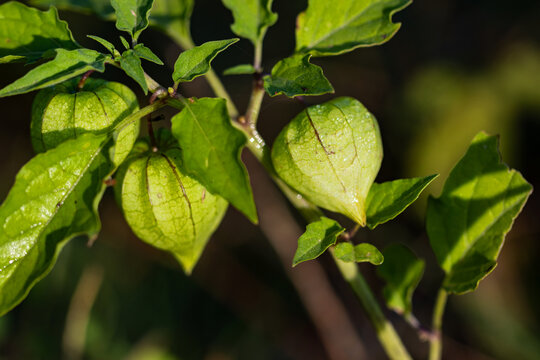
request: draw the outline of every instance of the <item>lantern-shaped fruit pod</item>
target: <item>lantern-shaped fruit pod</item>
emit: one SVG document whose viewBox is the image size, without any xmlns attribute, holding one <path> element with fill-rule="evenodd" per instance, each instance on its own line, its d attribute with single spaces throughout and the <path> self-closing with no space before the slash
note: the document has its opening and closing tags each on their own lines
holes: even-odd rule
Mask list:
<svg viewBox="0 0 540 360">
<path fill-rule="evenodd" d="M 381 137 L 376 119 L 362 104 L 353 98 L 341 97 L 320 105 L 311 106 L 296 116 L 281 132 L 274 143 L 272 151 L 272 162 L 279 176 L 290 186 L 316 205 L 326 209 L 344 214 L 362 226 L 366 225 L 365 199 L 382 163 L 383 151 Z"/>
<path fill-rule="evenodd" d="M 136 95 L 127 87 L 120 83 L 90 78 L 86 80 L 82 89 L 78 89 L 79 78 L 74 78 L 58 85 L 41 90 L 37 95 L 32 105 L 31 137 L 33 146 L 36 152 L 43 152 L 55 147 L 59 144 L 68 139 L 74 138 L 81 134 L 90 132 L 100 134 L 112 131 L 114 127 L 126 117 L 139 109 Z M 119 165 L 128 155 L 139 133 L 139 121 L 137 120 L 120 131 L 117 137 L 112 158 L 115 164 Z"/>
<path fill-rule="evenodd" d="M 211 194 L 198 182 L 187 175 L 182 165 L 181 152 L 175 140 L 168 130 L 162 129 L 157 133 L 158 152 L 153 152 L 147 140 L 138 140 L 129 158 L 120 168 L 115 189 L 117 200 L 120 204 L 126 220 L 135 234 L 144 241 L 157 248 L 171 252 L 182 265 L 186 273 L 190 273 L 200 256 L 207 242 L 220 223 L 229 204 L 219 196 Z"/>
</svg>

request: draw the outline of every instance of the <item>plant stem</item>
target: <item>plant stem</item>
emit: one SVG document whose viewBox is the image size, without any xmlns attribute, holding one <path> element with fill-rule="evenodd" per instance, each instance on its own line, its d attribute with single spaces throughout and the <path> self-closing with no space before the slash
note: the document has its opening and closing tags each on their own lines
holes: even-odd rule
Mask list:
<svg viewBox="0 0 540 360">
<path fill-rule="evenodd" d="M 167 99 L 161 99 L 156 101 L 152 104 L 146 106 L 134 113 L 129 115 L 118 124 L 114 127 L 113 132 L 118 131 L 118 132 L 128 126 L 135 121 L 142 118 L 163 107 L 168 103 Z"/>
<path fill-rule="evenodd" d="M 442 355 L 442 326 L 443 316 L 447 300 L 448 293 L 442 287 L 438 293 L 434 308 L 432 319 L 432 330 L 435 334 L 435 335 L 430 344 L 429 360 L 440 360 Z"/>
<path fill-rule="evenodd" d="M 77 88 L 80 92 L 84 86 L 87 80 L 95 70 L 90 70 L 83 74 L 83 75 L 78 83 Z"/>
<path fill-rule="evenodd" d="M 411 359 L 399 336 L 390 322 L 386 319 L 373 294 L 361 273 L 359 272 L 357 264 L 344 262 L 338 259 L 334 255 L 334 259 L 343 277 L 350 285 L 360 300 L 375 328 L 377 336 L 390 359 Z"/>
</svg>

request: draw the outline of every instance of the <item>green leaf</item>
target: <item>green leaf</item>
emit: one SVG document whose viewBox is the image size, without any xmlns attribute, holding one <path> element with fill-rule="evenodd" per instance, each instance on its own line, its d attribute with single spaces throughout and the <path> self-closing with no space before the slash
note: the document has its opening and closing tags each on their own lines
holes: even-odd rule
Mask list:
<svg viewBox="0 0 540 360">
<path fill-rule="evenodd" d="M 374 229 L 378 225 L 393 219 L 402 212 L 417 199 L 421 193 L 438 175 L 430 175 L 432 176 L 405 179 L 401 179 L 380 184 L 374 183 L 370 189 L 366 201 L 366 206 L 367 224 L 370 229 Z"/>
<path fill-rule="evenodd" d="M 57 12 L 55 8 L 51 8 L 47 11 L 40 11 L 36 9 L 28 7 L 19 2 L 12 1 L 0 5 L 0 63 L 22 60 L 29 62 L 34 62 L 45 56 L 49 53 L 54 53 L 54 49 L 61 48 L 71 50 L 79 48 L 70 31 L 66 22 L 59 20 Z"/>
<path fill-rule="evenodd" d="M 447 274 L 442 285 L 448 292 L 462 293 L 474 290 L 480 281 L 493 270 L 505 236 L 511 228 L 514 220 L 521 211 L 533 188 L 516 170 L 510 170 L 502 163 L 499 155 L 497 138 L 480 132 L 474 139 L 467 152 L 454 168 L 446 181 L 442 192 L 439 198 L 430 198 L 428 202 L 426 225 L 431 245 L 440 265 Z"/>
<path fill-rule="evenodd" d="M 333 87 L 323 74 L 322 68 L 309 62 L 311 55 L 294 55 L 279 61 L 273 68 L 271 74 L 264 77 L 264 87 L 267 93 L 271 96 L 282 94 L 289 97 L 315 95 L 320 95 L 334 92 Z"/>
<path fill-rule="evenodd" d="M 49 86 L 54 85 L 84 73 L 90 70 L 101 72 L 105 71 L 105 63 L 109 57 L 93 50 L 85 49 L 70 50 L 60 49 L 55 50 L 57 54 L 54 59 L 38 66 L 27 73 L 21 78 L 0 90 L 0 97 L 4 97 L 21 94 Z"/>
<path fill-rule="evenodd" d="M 383 293 L 387 306 L 393 310 L 400 314 L 409 315 L 412 311 L 412 299 L 413 293 L 421 279 L 423 274 L 425 265 L 424 261 L 416 257 L 414 253 L 408 248 L 401 244 L 393 244 L 383 249 L 384 262 L 381 266 L 377 268 L 377 273 L 386 283 Z"/>
<path fill-rule="evenodd" d="M 145 78 L 144 70 L 142 68 L 141 62 L 139 56 L 132 50 L 126 50 L 122 55 L 122 56 L 119 60 L 121 68 L 124 70 L 126 74 L 132 78 L 140 85 L 146 95 L 148 92 L 148 87 Z"/>
<path fill-rule="evenodd" d="M 298 247 L 294 256 L 293 263 L 293 267 L 302 262 L 315 259 L 325 252 L 328 248 L 335 243 L 339 235 L 345 231 L 345 230 L 340 224 L 333 220 L 322 216 L 320 219 L 307 225 L 306 230 L 300 237 L 298 240 Z"/>
<path fill-rule="evenodd" d="M 99 43 L 104 47 L 112 54 L 114 54 L 115 50 L 116 50 L 113 44 L 106 40 L 100 37 L 92 35 L 87 35 L 87 37 L 98 42 Z"/>
<path fill-rule="evenodd" d="M 253 74 L 257 71 L 256 70 L 251 64 L 241 64 L 229 68 L 224 71 L 223 70 L 223 75 L 246 75 Z"/>
<path fill-rule="evenodd" d="M 206 73 L 210 70 L 211 61 L 217 56 L 217 54 L 223 51 L 231 45 L 239 40 L 238 38 L 224 40 L 210 41 L 201 45 L 182 52 L 179 56 L 175 63 L 172 78 L 175 83 L 192 81 L 193 79 Z"/>
<path fill-rule="evenodd" d="M 119 37 L 121 41 L 122 44 L 126 50 L 129 50 L 131 48 L 129 43 L 124 37 L 120 35 Z"/>
<path fill-rule="evenodd" d="M 61 249 L 69 239 L 79 235 L 96 236 L 100 228 L 97 208 L 105 188 L 104 181 L 114 170 L 104 148 L 112 143 L 107 135 L 96 136 L 91 134 L 86 134 L 76 139 L 66 141 L 54 149 L 33 158 L 18 173 L 14 185 L 0 209 L 0 314 L 4 314 L 24 299 L 34 284 L 45 276 L 51 269 Z"/>
<path fill-rule="evenodd" d="M 211 192 L 221 196 L 246 215 L 252 222 L 257 223 L 257 215 L 247 171 L 240 159 L 241 152 L 246 140 L 245 136 L 231 124 L 224 99 L 214 98 L 201 98 L 192 103 L 187 101 L 183 110 L 172 118 L 172 133 L 179 142 L 185 167 L 189 173 Z"/>
<path fill-rule="evenodd" d="M 160 60 L 158 56 L 154 54 L 151 50 L 142 44 L 137 44 L 134 48 L 133 50 L 137 56 L 138 56 L 143 59 L 153 62 L 159 65 L 163 65 L 164 63 Z"/>
<path fill-rule="evenodd" d="M 116 23 L 116 27 L 120 30 L 130 33 L 134 41 L 137 41 L 140 34 L 149 24 L 149 14 L 153 4 L 154 0 L 111 0 L 111 4 L 114 9 L 117 18 Z"/>
<path fill-rule="evenodd" d="M 232 31 L 238 36 L 249 39 L 254 44 L 256 44 L 264 38 L 264 35 L 268 27 L 274 24 L 277 20 L 277 14 L 271 12 L 272 0 L 222 0 L 223 4 L 232 11 L 235 22 L 231 27 Z"/>
<path fill-rule="evenodd" d="M 346 215 L 362 226 L 366 224 L 365 200 L 379 170 L 383 155 L 382 142 L 377 122 L 374 116 L 357 100 L 349 97 L 340 97 L 320 105 L 310 106 L 299 114 L 283 129 L 274 142 L 271 154 L 272 162 L 277 173 L 285 182 L 317 206 Z"/>
<path fill-rule="evenodd" d="M 337 55 L 351 51 L 359 47 L 379 45 L 389 40 L 398 30 L 401 24 L 392 22 L 391 18 L 394 13 L 401 10 L 410 4 L 412 0 L 341 0 L 337 1 L 317 0 L 309 0 L 308 9 L 297 18 L 296 43 L 296 51 L 302 53 L 310 53 L 316 56 L 326 56 Z"/>
<path fill-rule="evenodd" d="M 363 243 L 356 245 L 347 242 L 343 242 L 336 245 L 334 252 L 334 255 L 339 259 L 345 262 L 369 262 L 374 265 L 380 265 L 384 262 L 384 257 L 376 247 L 368 243 Z"/>
<path fill-rule="evenodd" d="M 161 129 L 156 133 L 158 152 L 153 152 L 148 141 L 143 140 L 139 141 L 129 160 L 120 168 L 115 190 L 126 220 L 135 234 L 144 241 L 160 249 L 171 252 L 178 260 L 187 273 L 191 272 L 210 237 L 220 223 L 227 209 L 227 202 L 220 197 L 212 194 L 186 173 L 181 158 L 181 152 L 176 141 L 167 129 Z"/>
</svg>

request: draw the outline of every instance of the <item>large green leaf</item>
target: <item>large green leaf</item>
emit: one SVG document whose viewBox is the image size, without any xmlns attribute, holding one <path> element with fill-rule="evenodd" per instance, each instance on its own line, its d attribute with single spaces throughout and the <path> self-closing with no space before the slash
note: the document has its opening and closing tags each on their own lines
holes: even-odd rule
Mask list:
<svg viewBox="0 0 540 360">
<path fill-rule="evenodd" d="M 332 245 L 336 242 L 338 236 L 346 230 L 338 223 L 334 220 L 322 216 L 320 219 L 307 225 L 306 230 L 300 237 L 298 240 L 298 247 L 293 259 L 293 267 L 302 262 L 314 259 L 318 257 Z"/>
<path fill-rule="evenodd" d="M 181 53 L 175 63 L 172 78 L 175 83 L 192 81 L 196 77 L 206 74 L 210 69 L 211 62 L 219 53 L 223 51 L 231 45 L 239 40 L 238 38 L 224 40 L 210 41 Z"/>
<path fill-rule="evenodd" d="M 377 270 L 378 275 L 385 280 L 386 284 L 383 290 L 383 293 L 387 306 L 398 313 L 408 315 L 412 312 L 412 295 L 422 277 L 425 265 L 424 261 L 416 257 L 414 253 L 405 246 L 401 244 L 392 244 L 383 250 L 384 262 Z"/>
<path fill-rule="evenodd" d="M 109 57 L 93 50 L 85 49 L 70 50 L 60 49 L 56 49 L 57 56 L 52 60 L 38 66 L 27 73 L 21 78 L 0 90 L 0 97 L 3 97 L 25 93 L 59 83 L 91 70 L 102 72 L 105 70 L 105 63 Z"/>
<path fill-rule="evenodd" d="M 136 42 L 140 34 L 149 24 L 149 14 L 153 4 L 154 0 L 111 0 L 111 4 L 115 11 L 116 17 L 116 27 L 120 30 L 129 32 L 134 40 Z"/>
<path fill-rule="evenodd" d="M 357 100 L 349 97 L 340 97 L 322 104 L 309 107 L 296 116 L 280 133 L 273 144 L 271 156 L 274 167 L 279 176 L 290 186 L 316 205 L 348 216 L 362 226 L 366 224 L 365 200 L 379 170 L 383 155 L 382 142 L 377 122 L 374 116 Z"/>
<path fill-rule="evenodd" d="M 277 20 L 277 14 L 271 12 L 272 0 L 222 0 L 223 4 L 232 11 L 235 21 L 231 27 L 232 31 L 238 36 L 249 39 L 253 44 L 257 44 L 263 38 L 268 27 L 274 24 Z"/>
<path fill-rule="evenodd" d="M 21 60 L 25 60 L 29 62 L 33 62 L 41 58 L 46 54 L 58 48 L 71 49 L 75 49 L 79 47 L 73 38 L 66 22 L 59 20 L 57 10 L 53 7 L 47 11 L 42 11 L 28 7 L 21 3 L 13 1 L 0 5 L 0 63 Z"/>
<path fill-rule="evenodd" d="M 356 245 L 354 245 L 348 242 L 344 242 L 336 245 L 335 249 L 334 254 L 337 258 L 345 262 L 369 262 L 374 265 L 380 265 L 384 262 L 384 257 L 376 247 L 371 244 L 367 243 L 363 243 Z"/>
<path fill-rule="evenodd" d="M 303 53 L 310 53 L 316 56 L 326 56 L 337 55 L 354 50 L 359 47 L 378 45 L 387 41 L 398 31 L 400 24 L 391 22 L 392 15 L 410 4 L 412 0 L 339 0 L 335 1 L 319 0 L 310 0 L 307 10 L 299 15 L 297 22 L 296 39 L 296 51 Z"/>
<path fill-rule="evenodd" d="M 132 50 L 126 50 L 122 55 L 119 60 L 121 68 L 124 70 L 126 74 L 132 78 L 140 85 L 146 95 L 148 92 L 148 88 L 145 77 L 144 71 L 142 67 L 141 61 L 138 55 Z"/>
<path fill-rule="evenodd" d="M 467 152 L 450 173 L 439 198 L 429 198 L 426 225 L 431 245 L 439 263 L 446 273 L 443 286 L 448 292 L 461 293 L 474 290 L 480 281 L 493 270 L 505 236 L 510 229 L 514 220 L 520 212 L 532 190 L 532 186 L 516 170 L 510 170 L 501 161 L 496 137 L 480 133 L 474 139 Z"/>
<path fill-rule="evenodd" d="M 110 136 L 86 134 L 75 139 L 66 141 L 57 147 L 33 158 L 18 173 L 14 185 L 0 209 L 0 314 L 4 314 L 20 302 L 27 294 L 32 286 L 50 271 L 60 250 L 67 240 L 79 235 L 95 236 L 100 228 L 97 208 L 105 187 L 104 180 L 115 170 L 104 148 L 111 145 Z"/>
<path fill-rule="evenodd" d="M 402 212 L 420 196 L 421 192 L 439 175 L 430 175 L 432 176 L 405 179 L 401 179 L 380 184 L 374 183 L 370 189 L 366 201 L 366 208 L 367 224 L 370 229 L 374 229 L 378 225 L 386 222 L 394 218 Z"/>
<path fill-rule="evenodd" d="M 257 215 L 247 171 L 240 159 L 241 152 L 246 140 L 245 136 L 231 124 L 224 99 L 214 98 L 204 98 L 192 102 L 186 101 L 184 109 L 172 118 L 172 131 L 179 143 L 182 153 L 185 169 L 211 192 L 221 196 L 246 215 L 252 222 L 257 223 Z"/>
<path fill-rule="evenodd" d="M 271 96 L 282 94 L 290 97 L 312 95 L 321 95 L 327 93 L 333 93 L 334 89 L 323 73 L 322 68 L 309 62 L 311 55 L 304 55 L 300 54 L 289 57 L 279 61 L 273 68 L 271 74 L 264 77 L 264 87 L 267 93 Z"/>
</svg>

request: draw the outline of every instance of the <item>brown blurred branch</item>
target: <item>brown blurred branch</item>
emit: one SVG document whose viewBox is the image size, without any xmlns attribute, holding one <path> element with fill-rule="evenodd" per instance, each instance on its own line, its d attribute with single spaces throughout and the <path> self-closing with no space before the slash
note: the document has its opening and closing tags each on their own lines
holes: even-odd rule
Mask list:
<svg viewBox="0 0 540 360">
<path fill-rule="evenodd" d="M 62 341 L 62 352 L 64 360 L 75 360 L 82 359 L 83 357 L 87 328 L 91 310 L 103 281 L 103 268 L 98 265 L 90 265 L 85 268 L 78 283 L 75 291 L 71 300 L 66 319 Z"/>
</svg>

